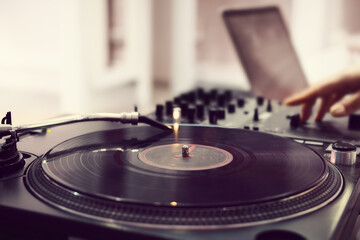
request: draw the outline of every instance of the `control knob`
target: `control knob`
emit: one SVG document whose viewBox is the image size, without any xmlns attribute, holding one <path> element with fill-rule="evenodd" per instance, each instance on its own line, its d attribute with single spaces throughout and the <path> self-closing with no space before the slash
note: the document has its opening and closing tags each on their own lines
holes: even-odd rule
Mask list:
<svg viewBox="0 0 360 240">
<path fill-rule="evenodd" d="M 253 121 L 255 122 L 259 121 L 259 115 L 258 110 L 259 109 L 255 108 L 253 117 Z"/>
<path fill-rule="evenodd" d="M 217 115 L 218 119 L 225 119 L 225 109 L 223 108 L 218 108 L 217 111 Z"/>
<path fill-rule="evenodd" d="M 352 114 L 349 116 L 348 125 L 348 129 L 352 130 L 356 130 L 359 131 L 360 129 L 360 114 L 358 114 L 354 113 L 356 114 Z"/>
<path fill-rule="evenodd" d="M 158 121 L 162 121 L 163 114 L 164 108 L 165 107 L 161 104 L 158 104 L 157 103 L 155 112 L 156 118 Z"/>
<path fill-rule="evenodd" d="M 196 112 L 197 118 L 202 119 L 204 118 L 204 113 L 205 109 L 203 104 L 201 103 L 197 103 L 196 106 Z"/>
<path fill-rule="evenodd" d="M 166 101 L 165 106 L 166 115 L 169 116 L 171 116 L 173 112 L 173 102 L 171 101 Z"/>
<path fill-rule="evenodd" d="M 290 119 L 290 128 L 295 129 L 299 127 L 300 125 L 301 127 L 301 119 L 300 114 L 294 114 L 286 117 Z"/>
<path fill-rule="evenodd" d="M 245 104 L 245 99 L 241 98 L 239 98 L 238 97 L 237 102 L 238 107 L 242 108 Z"/>
<path fill-rule="evenodd" d="M 227 107 L 229 113 L 234 113 L 236 111 L 235 104 L 234 103 L 230 103 Z"/>
<path fill-rule="evenodd" d="M 339 165 L 354 165 L 356 162 L 356 146 L 352 145 L 352 144 L 340 141 L 333 144 L 332 145 L 331 155 L 330 160 L 331 163 Z"/>
<path fill-rule="evenodd" d="M 195 116 L 196 111 L 195 106 L 191 105 L 188 108 L 187 114 L 188 122 L 191 123 L 195 123 L 195 118 L 196 114 Z"/>
<path fill-rule="evenodd" d="M 267 103 L 266 111 L 268 112 L 272 112 L 272 104 L 270 98 Z"/>
<path fill-rule="evenodd" d="M 211 108 L 209 110 L 209 123 L 212 124 L 217 124 L 217 118 L 218 120 L 217 113 L 217 109 Z"/>
<path fill-rule="evenodd" d="M 258 96 L 257 98 L 256 96 L 256 101 L 258 106 L 262 106 L 264 102 L 264 98 L 260 96 Z"/>
</svg>

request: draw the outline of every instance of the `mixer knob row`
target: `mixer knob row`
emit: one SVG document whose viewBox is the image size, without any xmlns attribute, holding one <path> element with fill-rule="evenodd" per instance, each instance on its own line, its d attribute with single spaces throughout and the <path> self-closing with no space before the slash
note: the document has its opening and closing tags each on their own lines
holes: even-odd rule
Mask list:
<svg viewBox="0 0 360 240">
<path fill-rule="evenodd" d="M 165 106 L 156 105 L 155 113 L 157 120 L 163 121 L 165 115 L 167 121 L 171 121 L 172 113 L 174 107 L 180 107 L 181 109 L 183 120 L 184 122 L 193 123 L 204 121 L 207 117 L 210 124 L 217 124 L 218 120 L 223 120 L 226 118 L 226 114 L 232 114 L 236 112 L 236 108 L 243 108 L 243 115 L 252 114 L 252 121 L 256 122 L 260 121 L 259 117 L 260 113 L 264 111 L 269 112 L 273 111 L 272 101 L 260 96 L 256 97 L 254 103 L 251 99 L 247 104 L 248 100 L 243 97 L 233 96 L 233 90 L 218 91 L 216 88 L 205 92 L 203 88 L 197 88 L 196 90 L 186 93 L 184 93 L 179 96 L 174 98 L 173 101 L 166 101 Z M 254 106 L 255 103 L 255 110 L 249 112 L 249 107 Z M 292 125 L 296 126 L 296 123 Z M 264 104 L 266 100 L 266 105 Z"/>
<path fill-rule="evenodd" d="M 196 105 L 190 104 L 182 101 L 180 105 L 181 112 L 183 118 L 187 119 L 189 123 L 195 123 L 196 119 L 203 120 L 205 116 L 205 106 L 201 103 L 197 103 Z M 177 106 L 176 104 L 174 105 L 172 101 L 167 101 L 165 105 L 159 104 L 156 105 L 155 114 L 157 121 L 164 121 L 164 108 L 165 110 L 165 114 L 168 118 L 172 116 L 173 107 Z M 225 108 L 217 107 L 210 107 L 208 113 L 212 120 L 212 124 L 216 124 L 218 119 L 225 119 L 226 113 Z M 235 104 L 229 104 L 228 106 L 229 112 L 235 112 Z"/>
<path fill-rule="evenodd" d="M 233 98 L 234 98 L 232 90 L 226 90 L 222 92 L 216 89 L 213 89 L 206 93 L 203 88 L 199 88 L 194 91 L 188 93 L 184 93 L 179 96 L 174 98 L 174 104 L 179 105 L 184 102 L 191 103 L 189 104 L 194 104 L 198 102 L 202 102 L 206 106 L 212 105 L 216 105 L 219 107 L 225 107 L 232 102 Z M 265 98 L 261 96 L 256 96 L 256 105 L 260 107 L 264 105 Z M 238 107 L 243 107 L 246 103 L 245 98 L 239 97 L 235 99 Z M 266 111 L 268 112 L 272 112 L 272 104 L 271 100 L 267 100 Z"/>
<path fill-rule="evenodd" d="M 232 101 L 233 97 L 233 94 L 231 90 L 226 90 L 223 92 L 218 91 L 217 89 L 213 89 L 208 92 L 205 92 L 203 88 L 199 88 L 195 91 L 192 91 L 188 93 L 184 93 L 179 96 L 174 98 L 174 104 L 179 105 L 182 103 L 180 102 L 186 102 L 194 104 L 199 101 L 206 105 L 206 106 L 215 103 L 220 107 L 225 107 L 228 103 Z M 243 98 L 242 100 L 239 100 L 243 103 L 238 103 L 239 106 L 243 106 L 245 102 Z"/>
</svg>

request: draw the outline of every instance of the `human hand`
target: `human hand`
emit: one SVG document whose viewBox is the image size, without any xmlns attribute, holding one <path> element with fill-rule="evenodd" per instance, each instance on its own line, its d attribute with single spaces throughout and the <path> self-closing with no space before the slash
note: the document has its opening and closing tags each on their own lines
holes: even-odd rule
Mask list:
<svg viewBox="0 0 360 240">
<path fill-rule="evenodd" d="M 353 66 L 340 73 L 329 78 L 323 83 L 311 87 L 298 94 L 291 96 L 284 100 L 285 104 L 292 106 L 302 104 L 301 122 L 306 122 L 311 115 L 313 106 L 318 98 L 320 98 L 321 102 L 315 118 L 316 121 L 321 121 L 326 113 L 329 112 L 336 117 L 346 116 L 360 109 L 360 65 Z M 351 95 L 345 98 L 349 93 Z"/>
</svg>

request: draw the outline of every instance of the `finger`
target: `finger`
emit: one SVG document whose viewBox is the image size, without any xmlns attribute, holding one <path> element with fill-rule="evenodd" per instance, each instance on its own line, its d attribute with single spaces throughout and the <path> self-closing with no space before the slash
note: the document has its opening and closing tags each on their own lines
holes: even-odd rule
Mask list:
<svg viewBox="0 0 360 240">
<path fill-rule="evenodd" d="M 354 66 L 350 68 L 348 68 L 336 75 L 334 75 L 329 78 L 323 83 L 317 86 L 318 90 L 318 94 L 323 95 L 334 93 L 336 93 L 344 95 L 348 93 L 352 93 L 358 91 L 360 88 L 360 65 L 358 66 Z"/>
<path fill-rule="evenodd" d="M 355 92 L 359 90 L 360 88 L 360 64 L 359 64 L 348 67 L 347 70 L 346 68 L 342 74 L 344 81 L 353 92 Z"/>
<path fill-rule="evenodd" d="M 321 121 L 324 116 L 326 113 L 330 108 L 331 104 L 330 105 L 331 100 L 331 96 L 321 97 L 321 102 L 319 108 L 315 117 L 315 121 Z"/>
<path fill-rule="evenodd" d="M 349 97 L 350 98 L 346 98 L 336 103 L 330 108 L 330 112 L 333 116 L 338 117 L 345 116 L 351 114 L 357 110 L 360 109 L 360 91 L 357 92 Z"/>
<path fill-rule="evenodd" d="M 317 85 L 310 88 L 296 95 L 292 96 L 291 96 L 283 101 L 288 105 L 297 105 L 305 102 L 313 98 L 322 97 L 330 95 L 334 93 L 335 92 L 342 94 L 346 89 L 342 82 L 329 82 L 329 83 Z"/>
<path fill-rule="evenodd" d="M 305 102 L 311 99 L 311 98 L 322 97 L 333 94 L 335 92 L 341 95 L 348 93 L 354 92 L 360 88 L 360 80 L 353 77 L 349 77 L 349 74 L 342 73 L 332 77 L 328 79 L 324 82 L 311 87 L 300 93 L 289 97 L 284 100 L 284 103 L 291 106 L 300 104 Z"/>
<path fill-rule="evenodd" d="M 284 101 L 285 104 L 293 106 L 294 105 L 298 105 L 302 103 L 304 103 L 310 100 L 311 99 L 315 99 L 318 97 L 320 97 L 328 95 L 334 92 L 330 90 L 335 87 L 329 87 L 327 84 L 329 84 L 334 85 L 330 83 L 326 83 L 326 84 L 322 84 L 311 87 L 293 96 L 291 96 Z"/>
<path fill-rule="evenodd" d="M 316 100 L 317 99 L 312 99 L 308 101 L 302 104 L 302 105 L 301 122 L 303 123 L 307 121 L 311 115 L 313 106 Z"/>
<path fill-rule="evenodd" d="M 319 107 L 318 111 L 315 118 L 315 121 L 322 121 L 322 120 L 325 115 L 330 109 L 331 106 L 340 99 L 341 99 L 342 95 L 334 94 L 330 95 L 332 96 L 324 97 L 322 98 L 321 103 Z"/>
<path fill-rule="evenodd" d="M 287 105 L 292 106 L 301 104 L 306 102 L 312 98 L 317 98 L 316 91 L 314 88 L 310 88 L 306 90 L 299 93 L 300 94 L 293 95 L 285 99 L 284 102 Z"/>
</svg>

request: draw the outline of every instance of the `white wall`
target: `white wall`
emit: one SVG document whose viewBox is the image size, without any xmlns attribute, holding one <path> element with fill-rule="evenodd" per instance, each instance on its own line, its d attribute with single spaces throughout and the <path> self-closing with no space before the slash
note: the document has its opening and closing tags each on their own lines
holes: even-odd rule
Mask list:
<svg viewBox="0 0 360 240">
<path fill-rule="evenodd" d="M 321 81 L 325 78 L 341 70 L 350 64 L 343 29 L 341 25 L 343 10 L 341 0 L 320 0 L 316 1 L 306 0 L 298 1 L 293 1 L 290 25 L 294 43 L 308 79 L 311 84 Z"/>
<path fill-rule="evenodd" d="M 171 75 L 171 48 L 171 18 L 172 14 L 171 10 L 172 2 L 168 0 L 154 0 L 153 11 L 153 32 L 154 30 L 152 46 L 153 50 L 153 57 L 152 61 L 153 67 L 153 76 L 155 81 L 159 81 L 161 83 L 167 83 Z"/>
<path fill-rule="evenodd" d="M 1 85 L 0 92 L 0 114 L 2 115 L 7 111 L 12 110 L 16 117 L 16 113 L 36 116 L 43 112 L 56 113 L 60 106 L 60 102 L 58 96 L 58 83 L 61 78 L 61 72 L 59 68 L 61 61 L 61 40 L 58 36 L 58 30 L 61 25 L 59 8 L 61 8 L 61 4 L 56 1 L 36 0 L 31 2 L 18 0 L 12 1 L 0 1 L 0 81 Z"/>
<path fill-rule="evenodd" d="M 0 6 L 0 116 L 11 110 L 15 118 L 14 122 L 23 122 L 52 117 L 59 114 L 101 111 L 120 111 L 132 109 L 133 105 L 137 104 L 144 109 L 151 105 L 151 23 L 151 14 L 152 4 L 151 0 L 123 0 L 125 4 L 124 39 L 126 51 L 124 61 L 114 66 L 107 66 L 107 28 L 106 1 L 100 0 L 2 0 Z"/>
</svg>

